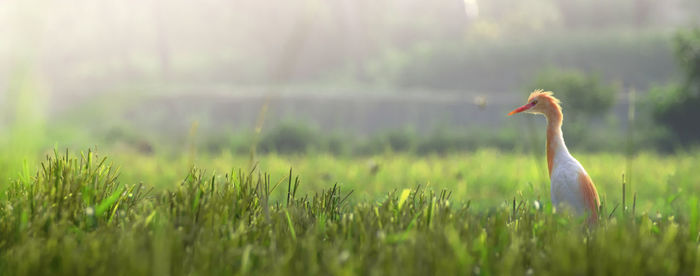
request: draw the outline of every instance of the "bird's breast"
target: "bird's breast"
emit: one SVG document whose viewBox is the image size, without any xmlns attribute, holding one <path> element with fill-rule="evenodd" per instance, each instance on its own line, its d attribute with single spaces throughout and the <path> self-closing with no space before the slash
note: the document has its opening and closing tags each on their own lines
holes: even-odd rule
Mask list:
<svg viewBox="0 0 700 276">
<path fill-rule="evenodd" d="M 581 212 L 585 210 L 585 203 L 581 195 L 579 180 L 579 175 L 583 170 L 580 164 L 574 158 L 560 158 L 553 165 L 551 176 L 551 196 L 553 205 L 558 206 L 566 205 L 577 212 Z"/>
</svg>

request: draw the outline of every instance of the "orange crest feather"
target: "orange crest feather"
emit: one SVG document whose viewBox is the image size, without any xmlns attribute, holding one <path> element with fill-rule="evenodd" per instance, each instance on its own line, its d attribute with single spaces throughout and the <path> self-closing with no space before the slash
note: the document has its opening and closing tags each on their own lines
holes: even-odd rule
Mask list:
<svg viewBox="0 0 700 276">
<path fill-rule="evenodd" d="M 541 89 L 536 89 L 530 94 L 528 98 L 528 102 L 532 101 L 534 98 L 539 96 L 540 98 L 547 99 L 561 109 L 560 100 L 553 96 L 553 92 L 549 91 L 545 91 Z"/>
</svg>

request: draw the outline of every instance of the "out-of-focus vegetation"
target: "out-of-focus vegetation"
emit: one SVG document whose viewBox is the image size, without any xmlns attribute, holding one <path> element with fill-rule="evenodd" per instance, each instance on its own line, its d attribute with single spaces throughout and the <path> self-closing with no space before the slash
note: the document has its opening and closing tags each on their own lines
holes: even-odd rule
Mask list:
<svg viewBox="0 0 700 276">
<path fill-rule="evenodd" d="M 367 156 L 391 152 L 423 155 L 471 152 L 484 148 L 495 148 L 506 151 L 527 149 L 536 152 L 544 151 L 543 144 L 544 139 L 543 126 L 533 122 L 527 123 L 531 128 L 524 133 L 517 127 L 508 128 L 495 132 L 478 128 L 456 128 L 438 124 L 430 131 L 421 134 L 411 127 L 406 127 L 369 134 L 338 132 L 328 133 L 302 122 L 287 121 L 268 128 L 258 136 L 251 132 L 225 132 L 197 134 L 194 146 L 198 151 L 216 154 L 223 152 L 235 154 L 247 154 L 255 144 L 256 152 L 265 153 L 296 154 L 309 154 L 328 153 L 340 156 Z M 626 132 L 615 127 L 583 126 L 573 123 L 565 129 L 567 140 L 574 149 L 595 152 L 602 151 L 620 153 L 626 151 L 625 144 L 627 140 Z M 142 136 L 132 131 L 115 129 L 106 133 L 125 135 L 119 140 L 103 143 L 107 147 L 127 148 L 146 153 L 156 150 L 163 152 L 176 152 L 184 146 L 190 146 L 184 137 L 180 142 L 164 141 L 164 136 Z M 674 146 L 662 145 L 668 134 L 663 129 L 652 125 L 647 119 L 640 120 L 634 141 L 637 147 L 664 152 L 674 151 Z"/>
<path fill-rule="evenodd" d="M 538 134 L 519 135 L 538 126 L 523 119 L 500 116 L 523 98 L 531 84 L 554 92 L 565 101 L 565 135 L 572 148 L 619 151 L 629 138 L 640 148 L 671 150 L 667 136 L 689 128 L 664 129 L 679 120 L 651 121 L 651 110 L 682 110 L 636 104 L 645 101 L 649 87 L 666 83 L 681 71 L 673 61 L 673 34 L 677 28 L 693 24 L 698 6 L 693 0 L 677 0 L 660 3 L 645 0 L 603 1 L 541 0 L 515 4 L 507 0 L 438 2 L 385 0 L 377 1 L 327 1 L 306 0 L 269 4 L 251 0 L 237 1 L 235 5 L 223 0 L 212 0 L 206 5 L 194 5 L 186 1 L 142 3 L 80 0 L 73 4 L 85 9 L 70 9 L 61 4 L 30 1 L 7 1 L 0 8 L 0 27 L 12 30 L 0 33 L 0 39 L 11 43 L 0 45 L 0 62 L 13 65 L 0 70 L 0 87 L 8 87 L 0 105 L 13 107 L 19 79 L 26 78 L 46 89 L 28 109 L 43 111 L 45 128 L 30 137 L 48 137 L 43 150 L 55 143 L 75 148 L 104 144 L 138 148 L 142 152 L 179 149 L 193 144 L 207 151 L 249 152 L 253 143 L 260 152 L 320 152 L 372 154 L 389 150 L 423 154 L 471 150 L 484 146 L 510 150 L 524 144 L 533 149 Z M 271 103 L 261 137 L 252 134 L 261 107 Z M 14 108 L 2 108 L 6 112 L 0 125 L 11 126 Z M 188 137 L 191 124 L 199 124 L 195 137 Z M 683 101 L 682 93 L 659 102 Z M 594 113 L 599 116 L 578 119 L 576 113 Z M 637 110 L 632 121 L 626 115 L 629 110 Z M 635 90 L 637 97 L 630 102 L 629 91 Z"/>
<path fill-rule="evenodd" d="M 679 32 L 675 38 L 676 54 L 677 61 L 684 73 L 683 77 L 681 82 L 667 85 L 666 87 L 658 87 L 652 91 L 650 100 L 653 107 L 653 116 L 660 124 L 671 130 L 672 137 L 684 144 L 697 143 L 700 139 L 700 125 L 696 121 L 700 116 L 700 28 Z"/>
<path fill-rule="evenodd" d="M 391 152 L 412 153 L 422 155 L 451 153 L 477 150 L 482 147 L 488 147 L 506 149 L 514 149 L 518 146 L 513 136 L 517 135 L 514 130 L 493 134 L 482 132 L 477 129 L 471 131 L 463 129 L 451 129 L 443 126 L 436 128 L 428 134 L 423 135 L 408 127 L 364 136 L 351 133 L 326 133 L 302 123 L 289 121 L 273 127 L 262 134 L 256 150 L 262 153 L 296 154 L 317 153 L 328 153 L 343 156 L 365 156 Z M 210 153 L 230 152 L 234 154 L 242 154 L 250 150 L 250 146 L 255 142 L 253 133 L 233 135 L 229 134 L 212 135 L 206 138 L 198 147 Z"/>
<path fill-rule="evenodd" d="M 602 79 L 622 82 L 626 85 L 643 89 L 656 82 L 662 82 L 673 75 L 675 69 L 672 62 L 670 36 L 663 33 L 647 32 L 642 31 L 627 33 L 614 30 L 590 32 L 533 34 L 512 40 L 485 38 L 468 38 L 461 42 L 422 44 L 411 47 L 403 47 L 396 50 L 392 49 L 371 63 L 367 78 L 379 78 L 380 83 L 392 84 L 404 87 L 427 87 L 452 90 L 459 89 L 500 92 L 523 88 L 540 71 L 549 67 L 578 68 L 585 70 L 600 72 Z"/>
<path fill-rule="evenodd" d="M 662 82 L 674 73 L 668 38 L 672 29 L 693 22 L 699 8 L 694 0 L 678 0 L 659 2 L 644 0 L 594 1 L 542 0 L 515 4 L 507 0 L 478 1 L 475 7 L 465 5 L 463 1 L 428 2 L 416 0 L 351 0 L 333 1 L 301 0 L 282 3 L 264 3 L 254 0 L 235 1 L 210 0 L 207 5 L 195 5 L 188 1 L 155 1 L 146 5 L 138 1 L 76 0 L 70 8 L 62 4 L 31 0 L 5 1 L 0 8 L 2 30 L 0 39 L 11 42 L 0 46 L 0 61 L 9 64 L 25 61 L 36 62 L 62 103 L 66 99 L 80 99 L 98 93 L 116 93 L 119 89 L 158 83 L 157 89 L 194 87 L 192 94 L 201 86 L 262 85 L 279 81 L 279 60 L 287 59 L 293 62 L 292 71 L 284 79 L 296 84 L 355 87 L 380 85 L 403 88 L 413 87 L 503 92 L 518 89 L 529 80 L 530 74 L 548 66 L 573 67 L 600 71 L 605 79 L 615 79 L 642 89 L 656 82 Z M 299 41 L 300 49 L 290 49 L 290 41 Z"/>
</svg>

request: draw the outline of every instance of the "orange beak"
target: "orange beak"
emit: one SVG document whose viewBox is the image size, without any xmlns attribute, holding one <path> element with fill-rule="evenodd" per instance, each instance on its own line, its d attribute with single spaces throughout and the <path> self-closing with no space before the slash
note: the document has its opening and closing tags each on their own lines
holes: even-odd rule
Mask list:
<svg viewBox="0 0 700 276">
<path fill-rule="evenodd" d="M 517 108 L 509 113 L 508 112 L 509 117 L 511 115 L 525 111 L 533 107 L 535 105 L 531 103 L 529 103 Z"/>
</svg>

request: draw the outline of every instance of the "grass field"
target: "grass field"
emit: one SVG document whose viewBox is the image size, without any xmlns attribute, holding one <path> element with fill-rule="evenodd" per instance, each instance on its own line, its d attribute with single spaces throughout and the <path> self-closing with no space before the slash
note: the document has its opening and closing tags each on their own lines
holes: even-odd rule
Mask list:
<svg viewBox="0 0 700 276">
<path fill-rule="evenodd" d="M 647 1 L 490 0 L 440 1 L 400 0 L 276 1 L 144 1 L 76 0 L 64 5 L 28 0 L 0 1 L 0 83 L 0 275 L 378 275 L 700 275 L 700 43 L 699 0 Z M 563 152 L 559 133 L 595 183 L 601 204 L 593 219 L 551 206 L 546 147 L 563 201 L 594 207 L 589 183 Z M 514 108 L 547 117 L 505 115 Z M 527 93 L 537 88 L 554 91 L 555 97 L 546 93 Z M 575 171 L 580 189 L 569 190 Z"/>
<path fill-rule="evenodd" d="M 699 207 L 700 174 L 696 171 L 700 158 L 698 152 L 665 156 L 644 152 L 628 159 L 619 154 L 575 154 L 596 182 L 603 203 L 600 224 L 590 227 L 583 220 L 550 207 L 546 169 L 541 156 L 485 150 L 469 153 L 422 157 L 405 154 L 388 154 L 370 157 L 336 157 L 329 155 L 259 155 L 252 163 L 249 156 L 142 155 L 125 151 L 114 151 L 107 159 L 92 152 L 53 152 L 40 164 L 29 165 L 4 183 L 0 212 L 0 275 L 202 275 L 259 274 L 423 275 L 428 274 L 529 275 L 612 274 L 643 275 L 700 275 Z M 632 173 L 626 189 L 623 209 L 622 173 Z"/>
</svg>

